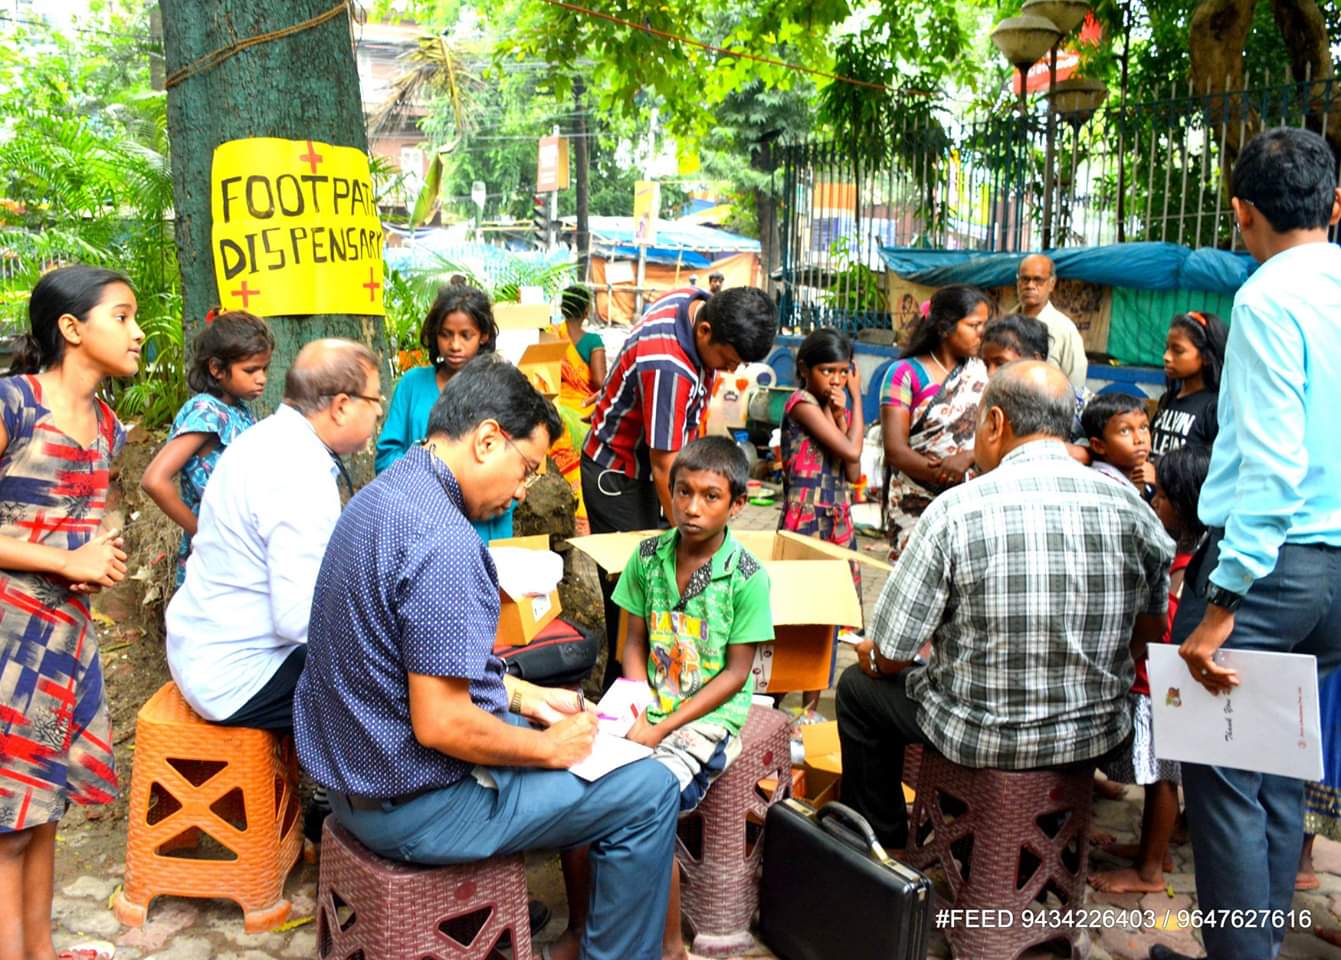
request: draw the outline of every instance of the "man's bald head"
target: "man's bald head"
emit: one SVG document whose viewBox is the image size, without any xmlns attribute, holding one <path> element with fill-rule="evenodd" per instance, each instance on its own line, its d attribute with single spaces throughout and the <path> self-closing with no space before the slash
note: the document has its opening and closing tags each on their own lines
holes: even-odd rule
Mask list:
<svg viewBox="0 0 1341 960">
<path fill-rule="evenodd" d="M 377 358 L 367 347 L 354 341 L 338 338 L 323 338 L 308 343 L 302 347 L 286 374 L 284 394 L 284 402 L 307 416 L 322 410 L 339 394 L 355 396 L 368 393 L 367 385 L 369 376 L 377 371 Z"/>
<path fill-rule="evenodd" d="M 991 378 L 979 404 L 979 424 L 975 444 L 975 460 L 983 471 L 993 469 L 1007 453 L 1024 442 L 1041 439 L 1070 440 L 1075 412 L 1075 391 L 1068 378 L 1057 368 L 1043 361 L 1027 360 L 1014 362 L 1003 367 Z"/>
<path fill-rule="evenodd" d="M 1056 284 L 1055 267 L 1052 259 L 1042 254 L 1032 254 L 1022 259 L 1017 269 L 1017 291 L 1020 303 L 1021 311 L 1031 316 L 1036 316 L 1049 301 Z"/>
</svg>

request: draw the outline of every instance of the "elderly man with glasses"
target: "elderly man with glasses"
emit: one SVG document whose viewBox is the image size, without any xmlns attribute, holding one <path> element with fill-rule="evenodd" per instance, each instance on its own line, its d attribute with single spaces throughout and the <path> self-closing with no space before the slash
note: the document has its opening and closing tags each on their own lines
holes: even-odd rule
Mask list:
<svg viewBox="0 0 1341 960">
<path fill-rule="evenodd" d="M 1049 351 L 1047 359 L 1065 372 L 1075 388 L 1084 388 L 1089 367 L 1083 340 L 1072 319 L 1051 304 L 1050 299 L 1056 285 L 1055 265 L 1050 258 L 1042 254 L 1028 255 L 1020 262 L 1017 273 L 1017 290 L 1019 302 L 1015 312 L 1036 318 L 1045 325 L 1049 334 Z"/>
</svg>

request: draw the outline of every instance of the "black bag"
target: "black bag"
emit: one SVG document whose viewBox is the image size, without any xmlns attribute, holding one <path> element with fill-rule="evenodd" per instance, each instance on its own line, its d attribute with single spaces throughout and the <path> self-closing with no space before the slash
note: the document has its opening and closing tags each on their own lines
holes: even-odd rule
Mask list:
<svg viewBox="0 0 1341 960">
<path fill-rule="evenodd" d="M 524 646 L 497 646 L 494 651 L 505 663 L 508 673 L 525 680 L 544 685 L 557 686 L 579 683 L 591 672 L 596 661 L 600 645 L 596 637 L 581 627 L 560 616 L 540 630 L 530 643 Z"/>
<path fill-rule="evenodd" d="M 790 799 L 769 807 L 764 833 L 763 870 L 760 898 L 760 930 L 763 941 L 784 960 L 926 960 L 933 905 L 933 886 L 924 874 L 885 855 L 867 821 L 851 808 L 832 802 L 817 811 L 804 801 Z"/>
</svg>

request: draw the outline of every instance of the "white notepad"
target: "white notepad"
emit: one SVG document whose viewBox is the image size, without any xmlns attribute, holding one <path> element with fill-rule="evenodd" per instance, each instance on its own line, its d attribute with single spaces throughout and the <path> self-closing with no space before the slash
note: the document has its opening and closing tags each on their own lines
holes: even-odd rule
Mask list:
<svg viewBox="0 0 1341 960">
<path fill-rule="evenodd" d="M 1150 644 L 1148 666 L 1153 712 L 1155 754 L 1161 759 L 1201 763 L 1293 777 L 1311 781 L 1321 780 L 1323 770 L 1316 661 L 1312 655 L 1225 649 L 1216 654 L 1216 662 L 1238 671 L 1240 685 L 1216 697 L 1193 679 L 1176 646 L 1169 644 Z"/>
<path fill-rule="evenodd" d="M 568 768 L 570 772 L 589 782 L 597 780 L 616 769 L 625 765 L 650 756 L 653 752 L 651 748 L 619 736 L 598 732 L 595 738 L 593 749 L 589 756 Z"/>
</svg>

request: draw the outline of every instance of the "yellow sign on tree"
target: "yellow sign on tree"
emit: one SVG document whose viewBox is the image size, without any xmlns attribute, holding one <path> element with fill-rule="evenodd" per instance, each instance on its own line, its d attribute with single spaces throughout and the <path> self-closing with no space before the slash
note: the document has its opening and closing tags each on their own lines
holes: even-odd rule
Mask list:
<svg viewBox="0 0 1341 960">
<path fill-rule="evenodd" d="M 225 142 L 214 150 L 211 179 L 212 243 L 219 301 L 223 309 L 244 309 L 260 316 L 331 314 L 383 315 L 383 233 L 376 207 L 367 155 L 355 148 L 275 138 L 251 138 Z"/>
</svg>

